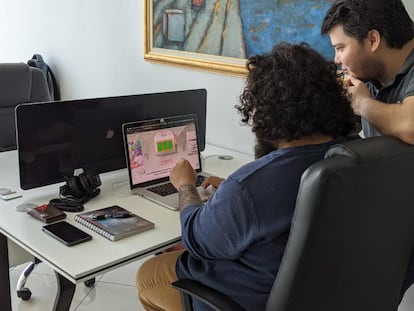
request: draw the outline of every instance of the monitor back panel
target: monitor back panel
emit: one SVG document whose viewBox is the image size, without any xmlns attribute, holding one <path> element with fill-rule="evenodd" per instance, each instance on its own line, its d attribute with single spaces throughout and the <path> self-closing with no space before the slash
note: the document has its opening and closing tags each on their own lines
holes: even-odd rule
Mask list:
<svg viewBox="0 0 414 311">
<path fill-rule="evenodd" d="M 21 189 L 29 189 L 64 181 L 64 176 L 72 176 L 75 169 L 81 168 L 85 171 L 97 174 L 126 167 L 122 135 L 122 124 L 134 121 L 188 114 L 196 114 L 198 119 L 198 131 L 200 135 L 200 149 L 203 150 L 205 146 L 206 110 L 206 89 L 201 89 L 170 92 L 88 99 L 39 103 L 22 104 L 16 107 L 16 127 Z"/>
</svg>

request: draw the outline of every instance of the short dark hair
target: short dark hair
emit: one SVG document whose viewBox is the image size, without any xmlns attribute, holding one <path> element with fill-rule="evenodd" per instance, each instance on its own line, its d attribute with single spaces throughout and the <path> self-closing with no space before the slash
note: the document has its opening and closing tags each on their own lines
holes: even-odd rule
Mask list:
<svg viewBox="0 0 414 311">
<path fill-rule="evenodd" d="M 251 57 L 247 62 L 248 75 L 244 89 L 240 97 L 241 104 L 235 106 L 242 116 L 241 123 L 252 124 L 252 130 L 256 135 L 257 141 L 268 142 L 283 139 L 290 141 L 315 134 L 326 134 L 334 137 L 345 136 L 355 130 L 354 115 L 350 103 L 348 94 L 336 76 L 336 65 L 332 62 L 328 61 L 306 43 L 294 44 L 283 42 L 276 45 L 270 53 Z"/>
<path fill-rule="evenodd" d="M 342 25 L 344 30 L 345 34 L 356 39 L 361 43 L 370 30 L 377 30 L 385 39 L 390 48 L 401 48 L 410 40 L 414 37 L 414 24 L 401 0 L 337 0 L 332 5 L 327 12 L 322 23 L 321 30 L 321 34 L 326 34 L 336 25 Z"/>
</svg>

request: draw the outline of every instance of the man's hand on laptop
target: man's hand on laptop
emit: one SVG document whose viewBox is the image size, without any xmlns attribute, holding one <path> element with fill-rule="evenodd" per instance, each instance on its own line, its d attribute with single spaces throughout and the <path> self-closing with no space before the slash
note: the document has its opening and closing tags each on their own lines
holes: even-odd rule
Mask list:
<svg viewBox="0 0 414 311">
<path fill-rule="evenodd" d="M 183 185 L 194 186 L 195 188 L 197 177 L 195 170 L 192 167 L 189 161 L 185 159 L 182 159 L 178 161 L 173 169 L 170 174 L 170 180 L 174 187 L 178 190 L 179 190 L 180 186 Z"/>
<path fill-rule="evenodd" d="M 170 180 L 174 187 L 178 190 L 179 194 L 179 207 L 181 212 L 185 207 L 191 205 L 204 204 L 197 190 L 196 185 L 197 176 L 195 171 L 192 167 L 188 160 L 183 159 L 178 161 L 173 169 L 170 174 Z"/>
<path fill-rule="evenodd" d="M 223 178 L 214 176 L 209 176 L 202 182 L 201 187 L 205 189 L 210 186 L 215 187 L 213 188 L 218 188 L 221 183 L 222 182 L 226 179 Z"/>
</svg>

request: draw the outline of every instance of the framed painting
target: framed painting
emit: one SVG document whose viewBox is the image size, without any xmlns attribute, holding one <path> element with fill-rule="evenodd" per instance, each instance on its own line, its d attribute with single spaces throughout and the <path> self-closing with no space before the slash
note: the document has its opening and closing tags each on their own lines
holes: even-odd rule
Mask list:
<svg viewBox="0 0 414 311">
<path fill-rule="evenodd" d="M 245 67 L 246 59 L 254 55 L 270 52 L 273 46 L 279 42 L 284 41 L 295 43 L 304 42 L 308 43 L 326 57 L 332 60 L 334 52 L 328 38 L 320 36 L 320 26 L 325 13 L 334 0 L 183 0 L 144 0 L 145 24 L 145 52 L 143 57 L 147 60 L 161 62 L 193 68 L 198 68 L 238 75 L 244 75 L 248 72 Z"/>
</svg>

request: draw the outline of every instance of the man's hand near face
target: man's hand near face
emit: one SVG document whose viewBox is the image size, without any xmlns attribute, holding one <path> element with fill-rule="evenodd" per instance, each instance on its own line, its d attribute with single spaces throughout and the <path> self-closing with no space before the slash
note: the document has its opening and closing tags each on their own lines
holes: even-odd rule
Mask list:
<svg viewBox="0 0 414 311">
<path fill-rule="evenodd" d="M 367 105 L 372 98 L 368 88 L 363 81 L 353 77 L 351 77 L 350 80 L 349 86 L 347 86 L 347 90 L 351 95 L 351 104 L 355 114 L 360 116 L 364 116 L 364 109 L 366 108 L 365 105 Z"/>
</svg>

